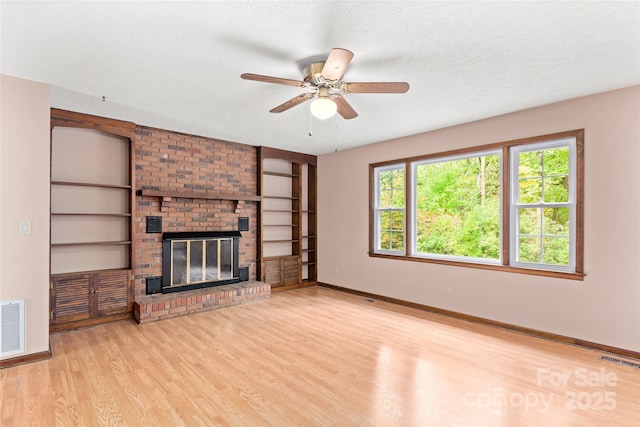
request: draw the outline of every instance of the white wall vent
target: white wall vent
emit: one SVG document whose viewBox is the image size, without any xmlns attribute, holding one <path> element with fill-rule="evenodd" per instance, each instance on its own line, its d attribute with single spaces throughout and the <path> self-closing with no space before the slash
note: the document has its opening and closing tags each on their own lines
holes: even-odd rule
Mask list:
<svg viewBox="0 0 640 427">
<path fill-rule="evenodd" d="M 0 345 L 1 349 L 0 353 L 0 357 L 11 356 L 21 354 L 25 352 L 25 300 L 16 300 L 12 301 L 0 302 Z"/>
</svg>

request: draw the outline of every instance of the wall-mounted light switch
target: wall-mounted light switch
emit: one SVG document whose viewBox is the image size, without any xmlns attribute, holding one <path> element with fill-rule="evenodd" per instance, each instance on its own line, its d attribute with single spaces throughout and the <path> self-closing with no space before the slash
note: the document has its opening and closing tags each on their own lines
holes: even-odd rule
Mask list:
<svg viewBox="0 0 640 427">
<path fill-rule="evenodd" d="M 30 235 L 31 233 L 31 222 L 29 221 L 19 221 L 19 234 L 22 235 Z"/>
</svg>

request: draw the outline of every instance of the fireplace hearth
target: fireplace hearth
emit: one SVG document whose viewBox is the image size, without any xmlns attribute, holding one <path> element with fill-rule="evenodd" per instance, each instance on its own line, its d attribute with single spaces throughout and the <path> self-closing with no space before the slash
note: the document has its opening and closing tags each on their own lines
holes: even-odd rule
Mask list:
<svg viewBox="0 0 640 427">
<path fill-rule="evenodd" d="M 241 281 L 238 264 L 238 251 L 241 234 L 239 231 L 202 231 L 198 232 L 179 232 L 163 233 L 162 267 L 162 293 L 167 293 L 237 283 Z"/>
</svg>

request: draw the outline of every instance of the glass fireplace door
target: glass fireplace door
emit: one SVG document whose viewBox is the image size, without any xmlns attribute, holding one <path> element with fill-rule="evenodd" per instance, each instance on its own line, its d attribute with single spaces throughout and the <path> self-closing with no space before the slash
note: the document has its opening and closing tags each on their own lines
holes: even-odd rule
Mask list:
<svg viewBox="0 0 640 427">
<path fill-rule="evenodd" d="M 233 278 L 233 238 L 220 238 L 218 239 L 176 240 L 171 241 L 171 286 L 182 286 Z"/>
</svg>

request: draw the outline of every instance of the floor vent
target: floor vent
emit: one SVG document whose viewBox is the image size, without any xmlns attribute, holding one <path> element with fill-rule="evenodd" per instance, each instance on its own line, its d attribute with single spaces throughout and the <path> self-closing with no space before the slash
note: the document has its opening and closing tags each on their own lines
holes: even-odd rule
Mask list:
<svg viewBox="0 0 640 427">
<path fill-rule="evenodd" d="M 375 300 L 373 299 L 368 298 L 364 298 L 364 301 L 371 303 L 375 302 Z"/>
<path fill-rule="evenodd" d="M 640 363 L 631 362 L 624 360 L 608 356 L 601 356 L 601 360 L 603 360 L 634 368 L 639 369 L 640 369 Z"/>
<path fill-rule="evenodd" d="M 25 300 L 17 300 L 13 301 L 0 302 L 0 357 L 17 355 L 25 352 L 25 330 L 24 326 L 25 310 Z"/>
</svg>

